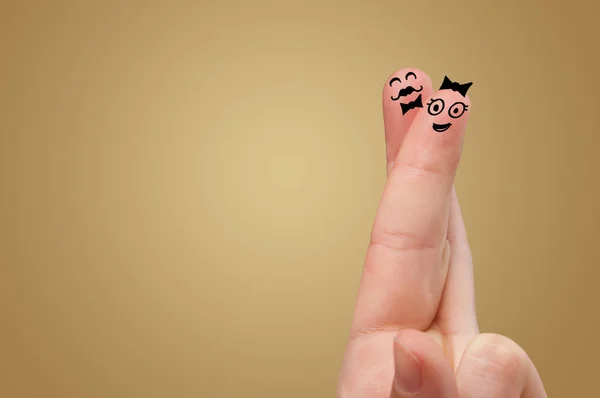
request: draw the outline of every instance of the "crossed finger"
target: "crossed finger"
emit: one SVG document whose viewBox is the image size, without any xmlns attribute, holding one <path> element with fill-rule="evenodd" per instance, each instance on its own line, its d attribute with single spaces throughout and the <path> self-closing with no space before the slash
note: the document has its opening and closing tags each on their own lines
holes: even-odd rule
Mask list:
<svg viewBox="0 0 600 398">
<path fill-rule="evenodd" d="M 430 78 L 418 69 L 403 69 L 392 75 L 386 84 L 383 95 L 384 117 L 386 132 L 386 148 L 389 176 L 373 228 L 360 287 L 352 330 L 354 335 L 381 330 L 409 329 L 427 330 L 436 318 L 447 279 L 450 254 L 448 230 L 453 193 L 453 181 L 461 155 L 465 130 L 470 110 L 470 100 L 466 93 L 468 86 L 449 82 L 433 93 Z M 443 319 L 456 318 L 453 314 L 441 314 Z M 454 309 L 455 305 L 451 302 L 445 308 Z M 461 280 L 458 274 L 453 280 Z"/>
</svg>

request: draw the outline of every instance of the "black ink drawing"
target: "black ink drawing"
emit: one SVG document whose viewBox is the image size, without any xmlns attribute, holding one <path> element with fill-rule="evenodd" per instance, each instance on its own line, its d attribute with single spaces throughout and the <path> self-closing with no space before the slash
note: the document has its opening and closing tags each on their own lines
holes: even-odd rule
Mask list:
<svg viewBox="0 0 600 398">
<path fill-rule="evenodd" d="M 462 102 L 455 102 L 450 108 L 448 112 L 449 116 L 453 118 L 458 118 L 468 109 L 468 105 Z"/>
<path fill-rule="evenodd" d="M 458 92 L 464 97 L 466 96 L 467 92 L 473 83 L 471 82 L 464 84 L 453 82 L 445 76 L 442 85 L 440 86 L 440 90 L 450 90 Z M 468 111 L 468 105 L 460 101 L 453 103 L 448 110 L 448 114 L 451 118 L 456 119 L 463 115 L 465 111 Z M 441 114 L 445 107 L 445 103 L 443 99 L 439 98 L 433 99 L 428 104 L 428 113 L 433 116 Z M 432 127 L 435 132 L 443 132 L 449 129 L 452 125 L 452 123 L 439 124 L 433 123 Z"/>
<path fill-rule="evenodd" d="M 445 102 L 440 98 L 436 99 L 432 99 L 432 100 L 428 105 L 428 111 L 430 115 L 434 116 L 440 114 L 443 110 L 445 106 Z"/>
<path fill-rule="evenodd" d="M 458 92 L 464 97 L 466 96 L 467 92 L 472 85 L 474 83 L 470 82 L 465 84 L 460 84 L 456 82 L 452 82 L 447 76 L 445 76 L 441 86 L 440 86 L 439 90 L 449 89 Z"/>
<path fill-rule="evenodd" d="M 416 108 L 421 108 L 423 107 L 422 102 L 422 97 L 420 93 L 419 96 L 413 101 L 406 104 L 402 103 L 400 103 L 402 112 L 403 115 L 407 113 L 410 110 Z"/>
<path fill-rule="evenodd" d="M 403 115 L 412 109 L 419 108 L 423 107 L 421 94 L 420 93 L 416 99 L 407 103 L 400 103 L 401 109 Z M 423 88 L 422 84 L 418 89 L 410 85 L 400 89 L 397 96 L 391 96 L 392 101 L 398 101 L 401 97 L 405 97 L 415 92 L 421 92 Z M 416 74 L 412 72 L 408 72 L 405 76 L 405 80 L 408 81 L 410 77 L 416 80 Z M 401 78 L 395 77 L 390 80 L 389 85 L 391 88 L 394 82 L 402 83 Z"/>
</svg>

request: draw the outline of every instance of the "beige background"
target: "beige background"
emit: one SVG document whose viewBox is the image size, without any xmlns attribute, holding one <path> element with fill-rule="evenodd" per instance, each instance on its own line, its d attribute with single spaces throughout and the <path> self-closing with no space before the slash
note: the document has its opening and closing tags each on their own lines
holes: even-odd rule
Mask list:
<svg viewBox="0 0 600 398">
<path fill-rule="evenodd" d="M 138 2 L 126 1 L 1 1 L 0 11 L 0 396 L 9 398 L 252 397 L 333 397 L 369 233 L 385 178 L 381 90 L 387 76 L 400 67 L 421 67 L 439 84 L 445 73 L 458 82 L 472 81 L 473 110 L 457 184 L 476 263 L 477 303 L 482 330 L 506 334 L 521 344 L 535 360 L 551 397 L 595 397 L 598 373 L 599 281 L 600 197 L 597 156 L 599 143 L 598 7 L 593 0 L 500 2 L 312 1 Z"/>
</svg>

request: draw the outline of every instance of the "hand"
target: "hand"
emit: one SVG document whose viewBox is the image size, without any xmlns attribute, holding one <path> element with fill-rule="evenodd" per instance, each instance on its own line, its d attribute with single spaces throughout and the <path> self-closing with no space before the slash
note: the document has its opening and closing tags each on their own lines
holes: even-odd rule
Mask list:
<svg viewBox="0 0 600 398">
<path fill-rule="evenodd" d="M 409 397 L 432 398 L 464 398 L 547 397 L 537 370 L 526 354 L 514 341 L 499 335 L 479 333 L 475 310 L 472 259 L 453 183 L 462 150 L 465 129 L 470 112 L 470 101 L 464 89 L 456 91 L 456 85 L 444 85 L 451 88 L 433 92 L 431 79 L 418 69 L 403 69 L 392 75 L 385 84 L 383 100 L 388 179 L 373 228 L 360 285 L 350 338 L 340 375 L 338 394 L 339 398 L 400 398 Z M 419 108 L 419 94 L 422 104 Z"/>
</svg>

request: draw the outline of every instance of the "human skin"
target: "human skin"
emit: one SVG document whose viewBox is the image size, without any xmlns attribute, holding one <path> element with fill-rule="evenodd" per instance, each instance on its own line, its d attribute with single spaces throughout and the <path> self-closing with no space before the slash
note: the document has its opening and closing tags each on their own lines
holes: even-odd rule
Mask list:
<svg viewBox="0 0 600 398">
<path fill-rule="evenodd" d="M 386 81 L 383 92 L 383 106 L 388 178 L 373 228 L 362 275 L 348 344 L 339 377 L 338 398 L 510 398 L 514 397 L 537 398 L 547 397 L 537 370 L 523 349 L 510 339 L 500 335 L 479 333 L 475 305 L 472 258 L 453 182 L 462 151 L 466 127 L 471 110 L 469 97 L 449 89 L 434 91 L 429 77 L 419 69 L 408 68 L 395 72 Z M 402 112 L 400 104 L 412 101 L 421 93 L 423 107 Z M 399 97 L 400 91 L 410 85 L 423 90 Z M 457 119 L 450 115 L 458 108 L 466 108 Z M 440 125 L 452 124 L 440 133 L 434 129 L 434 122 L 438 130 Z"/>
</svg>

